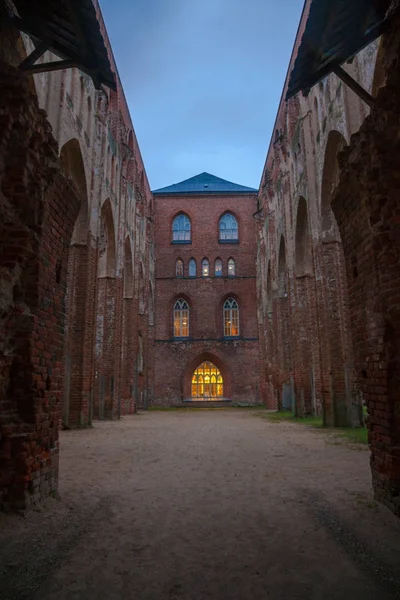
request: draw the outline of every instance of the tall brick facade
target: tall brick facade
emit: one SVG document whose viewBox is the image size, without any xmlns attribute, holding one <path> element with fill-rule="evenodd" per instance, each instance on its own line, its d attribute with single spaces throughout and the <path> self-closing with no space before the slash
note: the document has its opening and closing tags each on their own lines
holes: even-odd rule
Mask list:
<svg viewBox="0 0 400 600">
<path fill-rule="evenodd" d="M 260 347 L 265 371 L 267 406 L 292 407 L 299 415 L 311 413 L 322 414 L 327 425 L 359 425 L 362 420 L 361 405 L 367 404 L 369 436 L 375 496 L 399 514 L 400 477 L 399 446 L 400 425 L 398 417 L 399 385 L 399 273 L 400 255 L 398 222 L 398 177 L 395 166 L 398 152 L 392 127 L 398 120 L 400 36 L 398 2 L 393 2 L 393 20 L 390 32 L 361 51 L 345 68 L 362 87 L 377 98 L 372 110 L 333 74 L 314 86 L 306 98 L 301 94 L 280 104 L 258 196 L 257 226 L 258 230 L 257 282 Z M 292 70 L 308 16 L 310 2 L 306 2 L 288 73 Z"/>
<path fill-rule="evenodd" d="M 93 418 L 115 418 L 134 411 L 138 404 L 147 402 L 150 386 L 154 293 L 152 197 L 121 85 L 117 75 L 117 91 L 97 90 L 89 77 L 76 69 L 24 76 L 15 68 L 34 48 L 30 38 L 2 24 L 0 54 L 2 134 L 0 156 L 1 251 L 0 280 L 1 293 L 0 348 L 1 381 L 0 446 L 0 505 L 25 508 L 57 490 L 58 472 L 58 433 L 60 426 L 71 428 L 90 426 Z M 94 2 L 98 20 L 113 71 L 116 67 L 98 5 Z M 38 62 L 53 58 L 48 51 Z"/>
<path fill-rule="evenodd" d="M 17 67 L 35 47 L 30 39 L 0 20 L 0 293 L 0 507 L 26 508 L 58 490 L 58 428 L 88 427 L 95 418 L 117 418 L 142 406 L 213 400 L 291 408 L 299 415 L 322 414 L 327 426 L 361 425 L 363 404 L 367 405 L 372 474 L 376 497 L 400 515 L 400 430 L 399 407 L 400 367 L 400 220 L 397 127 L 399 120 L 400 9 L 398 0 L 391 2 L 391 27 L 384 37 L 366 47 L 343 67 L 376 99 L 372 109 L 332 74 L 312 88 L 307 98 L 300 94 L 280 104 L 258 192 L 205 174 L 151 193 L 126 102 L 97 0 L 92 1 L 116 82 L 116 91 L 96 90 L 91 79 L 76 69 L 24 76 Z M 290 77 L 307 21 L 311 0 L 306 2 L 288 71 Z M 54 59 L 47 51 L 38 62 Z"/>
<path fill-rule="evenodd" d="M 256 208 L 255 191 L 237 186 L 206 174 L 202 174 L 185 182 L 155 192 L 156 301 L 154 401 L 161 404 L 177 404 L 192 398 L 191 382 L 195 369 L 205 361 L 210 361 L 219 369 L 224 381 L 223 397 L 235 402 L 256 403 L 262 401 L 259 386 L 259 352 L 257 326 L 255 264 L 256 242 L 253 214 Z M 233 297 L 239 306 L 239 331 L 237 337 L 225 336 L 223 317 L 224 302 Z M 189 329 L 186 336 L 180 337 L 174 329 L 174 306 L 181 298 L 187 302 L 189 313 Z M 238 236 L 235 240 L 220 239 L 219 224 L 220 218 L 227 213 L 234 215 L 238 225 Z M 174 240 L 174 218 L 183 214 L 190 222 L 191 229 L 187 239 Z M 235 262 L 235 275 L 228 274 L 228 262 L 232 258 Z M 209 269 L 207 276 L 202 271 L 203 259 L 208 259 Z M 222 272 L 215 273 L 216 260 L 221 260 Z M 177 260 L 183 262 L 183 272 L 177 273 Z M 196 272 L 189 272 L 189 263 L 195 260 Z M 206 396 L 196 400 L 211 399 Z"/>
</svg>

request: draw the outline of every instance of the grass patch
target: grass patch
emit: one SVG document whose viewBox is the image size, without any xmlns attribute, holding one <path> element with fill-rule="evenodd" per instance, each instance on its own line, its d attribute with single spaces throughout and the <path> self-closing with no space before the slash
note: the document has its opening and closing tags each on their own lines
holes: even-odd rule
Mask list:
<svg viewBox="0 0 400 600">
<path fill-rule="evenodd" d="M 368 445 L 368 431 L 365 427 L 363 428 L 347 428 L 329 429 L 334 435 L 347 441 L 356 444 L 361 444 Z"/>
<path fill-rule="evenodd" d="M 320 429 L 327 433 L 331 434 L 336 438 L 355 444 L 368 445 L 368 431 L 366 427 L 360 428 L 332 428 L 324 427 L 322 417 L 310 416 L 301 418 L 296 416 L 292 413 L 287 411 L 277 411 L 275 412 L 271 412 L 257 413 L 256 415 L 274 423 L 287 422 L 297 423 L 311 427 L 316 429 Z"/>
<path fill-rule="evenodd" d="M 275 412 L 261 413 L 258 415 L 272 422 L 278 423 L 283 421 L 288 422 L 298 423 L 310 426 L 314 428 L 322 428 L 323 426 L 322 417 L 310 416 L 299 418 L 301 417 L 296 417 L 293 413 L 286 411 L 279 411 Z"/>
</svg>

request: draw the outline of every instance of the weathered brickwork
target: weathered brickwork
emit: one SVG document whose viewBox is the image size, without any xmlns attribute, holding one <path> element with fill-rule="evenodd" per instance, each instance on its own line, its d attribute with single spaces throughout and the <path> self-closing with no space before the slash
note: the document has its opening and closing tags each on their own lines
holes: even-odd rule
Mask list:
<svg viewBox="0 0 400 600">
<path fill-rule="evenodd" d="M 208 360 L 217 366 L 224 378 L 224 396 L 235 402 L 256 403 L 263 401 L 260 385 L 259 349 L 257 327 L 255 264 L 256 241 L 253 215 L 256 207 L 255 195 L 242 195 L 192 194 L 185 196 L 155 195 L 156 299 L 154 402 L 165 404 L 177 404 L 191 397 L 191 383 L 193 372 L 203 361 Z M 224 301 L 231 297 L 235 298 L 239 304 L 240 339 L 224 339 L 223 312 Z M 178 341 L 174 339 L 173 311 L 175 302 L 180 298 L 185 299 L 189 306 L 189 339 Z M 239 230 L 239 244 L 219 243 L 219 219 L 228 210 L 237 218 Z M 174 217 L 183 211 L 191 220 L 192 236 L 190 244 L 172 244 L 172 225 Z M 202 261 L 205 257 L 209 260 L 210 277 L 202 277 Z M 228 276 L 228 261 L 231 257 L 235 260 L 236 273 L 234 277 Z M 197 268 L 196 277 L 189 277 L 189 259 L 195 259 Z M 222 260 L 222 277 L 215 277 L 214 269 L 216 259 Z M 183 277 L 176 277 L 176 262 L 180 258 L 184 265 Z"/>
<path fill-rule="evenodd" d="M 397 407 L 400 381 L 399 336 L 399 274 L 400 256 L 398 150 L 392 126 L 399 121 L 398 97 L 400 92 L 399 61 L 400 49 L 399 20 L 397 16 L 390 32 L 360 52 L 345 69 L 377 99 L 373 111 L 332 74 L 313 88 L 307 98 L 300 95 L 280 105 L 260 187 L 256 217 L 258 229 L 257 279 L 258 313 L 262 362 L 265 368 L 267 405 L 291 407 L 300 415 L 311 413 L 323 414 L 326 425 L 359 425 L 362 420 L 361 405 L 366 402 L 374 488 L 376 497 L 400 514 L 400 424 Z M 293 66 L 308 13 L 308 1 L 295 45 L 289 71 Z M 400 10 L 393 4 L 394 14 Z"/>
<path fill-rule="evenodd" d="M 0 405 L 0 506 L 26 508 L 57 490 L 58 466 L 58 433 L 60 426 L 71 428 L 90 426 L 93 418 L 114 418 L 133 412 L 151 396 L 149 376 L 152 368 L 154 291 L 152 197 L 121 85 L 117 75 L 117 91 L 96 91 L 90 78 L 75 69 L 23 77 L 15 67 L 34 48 L 31 41 L 2 25 L 0 49 L 2 90 L 0 104 L 2 134 L 0 153 L 1 253 L 0 276 L 1 298 L 0 343 L 1 388 Z M 98 5 L 94 2 L 112 68 L 117 71 Z"/>
</svg>

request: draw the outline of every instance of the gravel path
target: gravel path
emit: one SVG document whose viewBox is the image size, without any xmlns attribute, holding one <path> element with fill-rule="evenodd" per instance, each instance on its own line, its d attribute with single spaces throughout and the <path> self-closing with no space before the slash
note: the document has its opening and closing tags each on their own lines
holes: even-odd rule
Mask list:
<svg viewBox="0 0 400 600">
<path fill-rule="evenodd" d="M 255 411 L 232 409 L 143 413 L 117 422 L 98 422 L 93 430 L 62 432 L 60 500 L 50 500 L 45 508 L 24 518 L 14 515 L 0 515 L 0 598 L 6 600 L 95 600 L 99 599 L 150 600 L 362 600 L 388 600 L 400 598 L 399 544 L 400 521 L 372 500 L 368 449 L 349 446 L 328 435 L 292 423 L 269 423 Z"/>
</svg>

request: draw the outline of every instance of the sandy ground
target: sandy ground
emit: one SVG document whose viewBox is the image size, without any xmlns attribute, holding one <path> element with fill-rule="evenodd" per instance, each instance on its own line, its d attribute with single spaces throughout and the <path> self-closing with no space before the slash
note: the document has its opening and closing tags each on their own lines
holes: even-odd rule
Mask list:
<svg viewBox="0 0 400 600">
<path fill-rule="evenodd" d="M 62 432 L 60 500 L 50 500 L 45 508 L 28 516 L 2 515 L 0 519 L 0 598 L 10 600 L 134 599 L 139 600 L 301 600 L 381 600 L 400 598 L 400 521 L 372 500 L 368 449 L 351 447 L 325 434 L 296 424 L 268 422 L 249 410 L 150 412 L 111 423 L 102 421 L 89 431 Z"/>
</svg>

